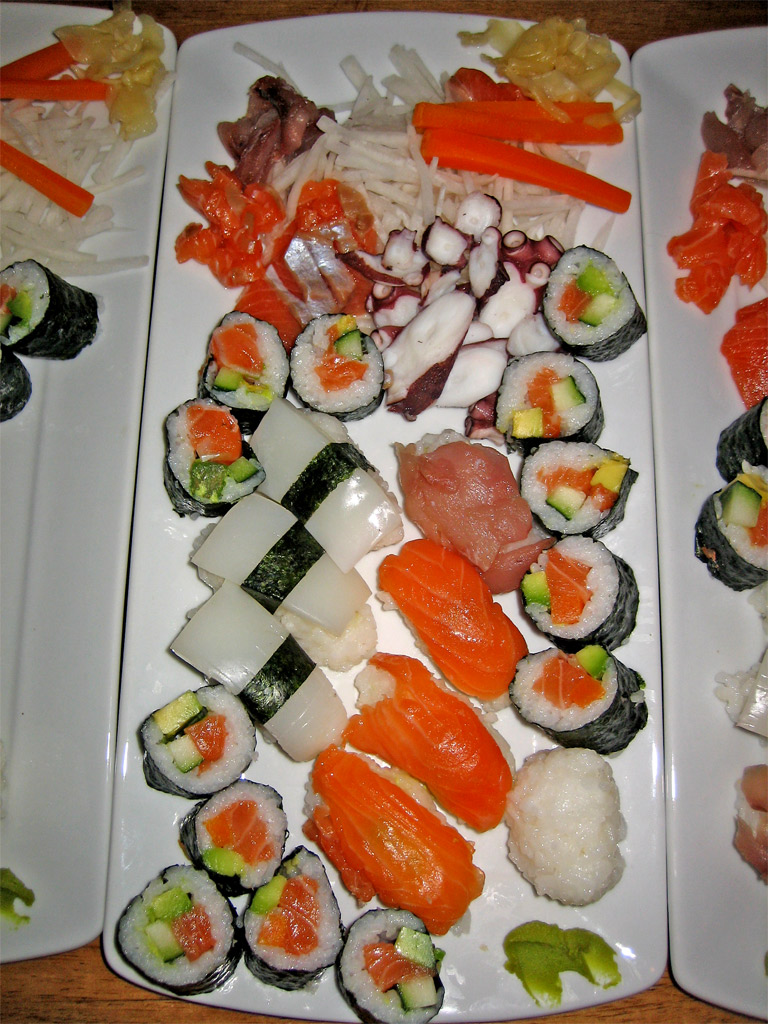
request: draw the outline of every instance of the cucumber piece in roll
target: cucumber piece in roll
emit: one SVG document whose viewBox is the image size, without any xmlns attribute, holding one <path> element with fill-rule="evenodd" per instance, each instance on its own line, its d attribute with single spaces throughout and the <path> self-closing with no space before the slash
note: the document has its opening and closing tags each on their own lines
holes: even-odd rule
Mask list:
<svg viewBox="0 0 768 1024">
<path fill-rule="evenodd" d="M 0 331 L 6 344 L 12 347 L 16 354 L 57 359 L 71 359 L 95 339 L 99 323 L 98 304 L 94 294 L 68 282 L 34 260 L 27 260 L 11 264 L 0 273 Z"/>
<path fill-rule="evenodd" d="M 337 979 L 342 995 L 361 1021 L 371 1024 L 427 1024 L 439 1011 L 443 1003 L 444 988 L 438 972 L 443 953 L 435 947 L 422 921 L 408 910 L 369 910 L 358 918 L 349 928 L 342 952 L 337 962 Z M 386 981 L 377 968 L 391 962 L 400 966 L 400 981 L 395 966 Z"/>
<path fill-rule="evenodd" d="M 703 505 L 695 526 L 695 554 L 707 567 L 711 575 L 733 590 L 740 591 L 754 588 L 768 579 L 768 468 L 754 467 L 745 462 L 742 471 L 722 489 L 709 496 Z"/>
<path fill-rule="evenodd" d="M 317 855 L 300 845 L 286 856 L 272 877 L 255 891 L 242 917 L 242 927 L 245 965 L 259 981 L 287 990 L 295 990 L 307 987 L 335 962 L 343 944 L 343 930 L 338 904 L 322 862 Z"/>
<path fill-rule="evenodd" d="M 236 935 L 234 909 L 206 873 L 188 866 L 174 865 L 164 869 L 126 908 L 117 923 L 116 944 L 123 958 L 148 980 L 178 995 L 190 995 L 209 992 L 222 986 L 233 974 L 242 952 Z"/>
<path fill-rule="evenodd" d="M 565 348 L 574 354 L 597 361 L 611 360 L 624 352 L 647 331 L 646 319 L 625 276 L 609 256 L 583 245 L 565 251 L 553 269 L 545 287 L 542 303 L 542 312 L 549 329 Z"/>
<path fill-rule="evenodd" d="M 643 695 L 644 682 L 640 676 L 599 645 L 586 645 L 571 655 L 553 648 L 524 657 L 518 664 L 510 689 L 511 701 L 525 721 L 539 728 L 563 747 L 587 748 L 604 755 L 624 749 L 647 722 L 648 711 Z"/>
</svg>

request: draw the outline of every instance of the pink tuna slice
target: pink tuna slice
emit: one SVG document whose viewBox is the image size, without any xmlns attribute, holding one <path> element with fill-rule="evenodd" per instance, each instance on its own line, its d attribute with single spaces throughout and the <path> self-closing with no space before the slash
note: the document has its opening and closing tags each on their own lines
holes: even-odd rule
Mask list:
<svg viewBox="0 0 768 1024">
<path fill-rule="evenodd" d="M 426 537 L 460 553 L 476 566 L 495 594 L 516 588 L 528 567 L 553 539 L 534 530 L 529 506 L 520 494 L 507 457 L 499 451 L 484 445 L 458 439 L 440 443 L 430 451 L 423 445 L 395 445 L 406 514 Z"/>
</svg>

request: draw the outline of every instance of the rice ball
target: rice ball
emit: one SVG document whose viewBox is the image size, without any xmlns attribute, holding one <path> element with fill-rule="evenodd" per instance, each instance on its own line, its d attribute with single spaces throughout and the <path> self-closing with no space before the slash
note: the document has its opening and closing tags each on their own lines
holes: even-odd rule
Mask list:
<svg viewBox="0 0 768 1024">
<path fill-rule="evenodd" d="M 593 750 L 578 748 L 553 748 L 528 756 L 518 771 L 507 804 L 508 856 L 540 895 L 546 895 L 565 904 L 579 906 L 594 902 L 617 883 L 623 872 L 624 861 L 617 844 L 626 836 L 626 824 L 620 811 L 619 794 L 609 763 Z"/>
</svg>

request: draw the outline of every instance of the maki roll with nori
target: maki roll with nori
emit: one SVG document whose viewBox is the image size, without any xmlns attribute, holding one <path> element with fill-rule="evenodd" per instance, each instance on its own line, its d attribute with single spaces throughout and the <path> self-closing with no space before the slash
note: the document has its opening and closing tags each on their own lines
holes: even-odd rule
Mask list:
<svg viewBox="0 0 768 1024">
<path fill-rule="evenodd" d="M 647 331 L 646 319 L 625 276 L 608 256 L 587 246 L 579 246 L 565 251 L 553 269 L 545 288 L 542 303 L 542 313 L 551 332 L 568 351 L 595 361 L 611 360 L 624 352 Z"/>
<path fill-rule="evenodd" d="M 753 466 L 768 466 L 768 396 L 762 399 L 735 420 L 720 433 L 717 448 L 716 466 L 724 480 L 733 480 L 742 469 L 744 461 Z"/>
<path fill-rule="evenodd" d="M 768 580 L 768 469 L 744 463 L 742 471 L 722 489 L 710 495 L 703 505 L 695 526 L 695 554 L 707 567 L 711 575 L 732 589 L 739 591 L 750 589 Z"/>
<path fill-rule="evenodd" d="M 190 995 L 213 991 L 223 985 L 234 972 L 242 950 L 236 936 L 234 909 L 206 873 L 188 866 L 176 865 L 166 868 L 131 901 L 117 922 L 116 945 L 124 959 L 148 980 L 178 995 Z"/>
<path fill-rule="evenodd" d="M 303 617 L 336 635 L 341 634 L 370 595 L 370 589 L 355 568 L 344 574 L 303 525 L 283 506 L 260 493 L 255 493 L 242 498 L 210 531 L 191 557 L 204 581 L 216 587 L 223 578 L 240 585 L 271 612 L 286 610 Z"/>
<path fill-rule="evenodd" d="M 504 435 L 508 449 L 526 453 L 544 442 L 558 438 L 579 441 L 595 442 L 602 431 L 604 418 L 597 382 L 588 366 L 564 352 L 537 352 L 511 359 L 507 365 L 499 388 L 496 406 L 496 428 Z"/>
<path fill-rule="evenodd" d="M 3 337 L 3 343 L 12 347 L 17 354 L 58 359 L 71 359 L 95 339 L 99 322 L 98 303 L 93 294 L 66 281 L 33 259 L 11 264 L 0 273 L 0 333 Z"/>
<path fill-rule="evenodd" d="M 630 489 L 637 478 L 637 473 L 629 467 L 629 459 L 614 452 L 586 442 L 553 441 L 541 446 L 525 458 L 521 471 L 520 490 L 534 514 L 547 531 L 560 536 L 580 534 L 598 539 L 617 526 L 623 518 Z"/>
<path fill-rule="evenodd" d="M 574 536 L 565 538 L 543 552 L 521 580 L 521 589 L 525 610 L 539 630 L 564 651 L 574 651 L 586 644 L 599 644 L 611 649 L 623 643 L 634 629 L 639 601 L 639 592 L 633 571 L 625 561 L 612 553 L 602 542 L 587 537 Z"/>
<path fill-rule="evenodd" d="M 371 550 L 402 539 L 402 521 L 394 498 L 386 491 L 374 469 L 357 446 L 352 443 L 343 424 L 329 416 L 303 411 L 285 400 L 275 400 L 250 440 L 267 476 L 259 490 L 287 508 L 302 522 L 342 571 L 346 572 Z"/>
<path fill-rule="evenodd" d="M 144 773 L 149 785 L 161 791 L 192 798 L 212 793 L 234 782 L 247 769 L 254 757 L 256 745 L 255 730 L 242 703 L 221 685 L 207 685 L 195 691 L 188 690 L 150 714 L 140 728 Z"/>
<path fill-rule="evenodd" d="M 264 471 L 249 445 L 245 441 L 238 421 L 226 407 L 208 399 L 196 399 L 185 402 L 170 413 L 165 421 L 166 453 L 164 464 L 164 483 L 174 508 L 179 515 L 219 517 L 238 500 L 255 489 L 264 478 Z"/>
<path fill-rule="evenodd" d="M 181 844 L 195 866 L 209 872 L 224 895 L 238 895 L 255 889 L 271 878 L 279 866 L 283 854 L 287 832 L 287 819 L 280 796 L 272 787 L 248 780 L 241 779 L 198 804 L 182 822 L 180 828 Z"/>
<path fill-rule="evenodd" d="M 342 947 L 343 933 L 339 908 L 322 862 L 317 855 L 300 845 L 284 859 L 271 879 L 255 891 L 243 915 L 242 926 L 245 966 L 261 981 L 288 991 L 307 987 L 335 962 Z"/>
<path fill-rule="evenodd" d="M 31 395 L 32 387 L 29 372 L 17 355 L 6 345 L 0 343 L 0 422 L 8 420 L 16 416 L 26 405 Z"/>
<path fill-rule="evenodd" d="M 348 931 L 343 950 L 337 962 L 337 979 L 342 995 L 361 1021 L 371 1024 L 425 1024 L 437 1014 L 443 1004 L 444 988 L 438 973 L 443 953 L 436 948 L 422 921 L 408 910 L 368 910 L 352 924 Z"/>
<path fill-rule="evenodd" d="M 225 580 L 211 597 L 193 614 L 171 645 L 172 651 L 207 677 L 220 682 L 243 702 L 252 720 L 262 726 L 291 758 L 298 761 L 310 760 L 328 745 L 339 740 L 347 719 L 344 706 L 329 680 L 276 618 L 242 589 Z"/>
<path fill-rule="evenodd" d="M 587 748 L 604 755 L 624 749 L 647 722 L 648 711 L 643 694 L 644 682 L 640 676 L 598 645 L 588 645 L 571 654 L 554 649 L 528 655 L 518 663 L 510 688 L 511 701 L 525 721 L 539 728 L 563 747 Z"/>
<path fill-rule="evenodd" d="M 298 337 L 291 351 L 290 368 L 292 386 L 300 401 L 310 409 L 331 414 L 342 420 L 357 420 L 370 415 L 380 404 L 383 398 L 384 366 L 382 356 L 371 337 L 360 330 L 354 317 L 347 314 L 328 314 L 313 319 Z"/>
<path fill-rule="evenodd" d="M 201 372 L 198 393 L 200 398 L 210 398 L 230 408 L 245 432 L 252 431 L 275 398 L 284 396 L 287 386 L 289 370 L 288 356 L 276 328 L 267 322 L 256 319 L 249 314 L 235 311 L 226 315 L 212 333 L 208 346 L 206 360 Z"/>
</svg>

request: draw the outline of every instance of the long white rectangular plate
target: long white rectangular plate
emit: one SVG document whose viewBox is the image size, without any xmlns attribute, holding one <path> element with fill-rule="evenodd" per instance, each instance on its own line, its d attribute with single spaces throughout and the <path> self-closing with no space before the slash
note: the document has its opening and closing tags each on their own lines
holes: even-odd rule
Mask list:
<svg viewBox="0 0 768 1024">
<path fill-rule="evenodd" d="M 633 79 L 643 98 L 643 114 L 638 123 L 656 463 L 663 648 L 671 968 L 678 983 L 696 997 L 761 1018 L 768 1010 L 768 986 L 763 962 L 768 946 L 768 899 L 765 886 L 733 849 L 735 784 L 745 766 L 765 759 L 766 749 L 757 736 L 733 727 L 714 691 L 716 673 L 748 670 L 762 655 L 766 643 L 757 611 L 749 604 L 747 593 L 735 593 L 709 576 L 705 566 L 694 557 L 694 526 L 703 501 L 723 484 L 714 465 L 719 432 L 745 410 L 719 348 L 724 333 L 733 323 L 736 309 L 765 296 L 760 286 L 751 292 L 734 284 L 710 316 L 676 298 L 673 281 L 680 274 L 665 249 L 669 238 L 690 228 L 689 200 L 703 148 L 700 132 L 702 115 L 709 109 L 724 117 L 724 89 L 731 83 L 751 91 L 759 103 L 766 104 L 768 50 L 763 29 L 740 29 L 667 40 L 641 48 L 632 58 Z"/>
<path fill-rule="evenodd" d="M 486 19 L 438 15 L 358 13 L 243 26 L 191 38 L 180 49 L 169 149 L 140 452 L 117 753 L 112 841 L 105 927 L 105 954 L 112 969 L 137 984 L 147 984 L 122 959 L 114 943 L 115 926 L 126 904 L 162 867 L 179 861 L 178 825 L 190 802 L 151 790 L 144 781 L 136 729 L 147 714 L 186 688 L 201 685 L 200 677 L 168 652 L 169 643 L 207 592 L 188 561 L 193 542 L 207 524 L 179 518 L 172 510 L 162 480 L 164 416 L 179 403 L 193 396 L 209 333 L 239 294 L 219 287 L 204 268 L 174 261 L 174 239 L 194 217 L 177 192 L 178 176 L 204 177 L 204 161 L 229 162 L 216 134 L 216 123 L 243 115 L 249 86 L 263 71 L 232 50 L 237 40 L 283 64 L 301 91 L 322 105 L 352 100 L 352 92 L 338 61 L 353 53 L 378 81 L 392 71 L 387 55 L 395 42 L 417 48 L 435 76 L 467 64 L 481 66 L 479 52 L 459 46 L 458 29 L 481 30 Z M 443 937 L 446 996 L 441 1020 L 484 1021 L 524 1017 L 541 1012 L 504 967 L 503 937 L 516 924 L 535 918 L 597 930 L 617 951 L 623 981 L 612 990 L 595 990 L 576 975 L 565 975 L 563 1010 L 621 998 L 653 984 L 666 964 L 666 916 L 659 634 L 653 477 L 647 349 L 645 338 L 614 363 L 596 366 L 606 413 L 605 445 L 628 454 L 639 473 L 624 523 L 608 540 L 609 546 L 634 566 L 642 596 L 638 624 L 620 656 L 645 677 L 650 723 L 625 751 L 611 759 L 629 834 L 622 846 L 627 868 L 618 886 L 591 907 L 569 908 L 536 896 L 507 858 L 505 826 L 476 837 L 476 862 L 487 873 L 484 894 L 471 906 L 469 930 Z M 353 1020 L 328 971 L 313 992 L 287 992 L 258 983 L 241 964 L 225 988 L 198 1001 L 278 1016 L 327 1020 Z M 633 191 L 630 213 L 616 219 L 607 244 L 643 301 L 643 277 L 634 128 L 630 125 L 623 146 L 594 155 L 594 170 Z M 384 409 L 350 427 L 353 437 L 391 485 L 396 486 L 396 463 L 392 444 L 446 428 L 463 429 L 462 412 L 432 410 L 411 424 Z M 273 784 L 282 795 L 289 819 L 288 849 L 302 841 L 303 803 L 309 766 L 291 763 L 277 748 L 260 740 L 258 757 L 247 776 Z M 505 709 L 498 716 L 498 727 L 508 739 L 518 764 L 532 751 L 553 745 Z M 384 612 L 373 597 L 380 650 L 416 654 L 413 641 L 395 612 Z M 527 635 L 533 650 L 547 645 L 523 622 L 516 594 L 504 596 L 503 605 Z M 608 215 L 593 209 L 583 217 L 580 238 L 590 242 Z M 331 870 L 346 925 L 361 912 Z M 332 676 L 349 711 L 355 694 L 352 673 Z M 359 567 L 375 591 L 379 555 L 367 555 Z M 628 79 L 628 62 L 624 53 L 622 76 Z"/>
<path fill-rule="evenodd" d="M 90 941 L 100 933 L 103 921 L 123 619 L 136 460 L 159 215 L 170 110 L 170 94 L 159 103 L 157 132 L 135 145 L 124 168 L 144 166 L 144 176 L 117 189 L 110 201 L 117 227 L 92 243 L 98 255 L 150 256 L 147 266 L 110 275 L 71 280 L 96 294 L 100 303 L 100 331 L 95 342 L 71 361 L 25 360 L 32 376 L 32 397 L 22 413 L 0 426 L 0 541 L 2 548 L 0 682 L 2 717 L 0 724 L 5 761 L 2 800 L 2 864 L 14 870 L 36 895 L 29 923 L 14 930 L 2 924 L 2 959 L 9 961 L 63 951 Z M 3 64 L 51 43 L 57 26 L 103 21 L 109 11 L 74 6 L 3 3 L 0 55 Z M 172 35 L 165 30 L 165 61 L 173 69 L 177 49 Z"/>
</svg>

